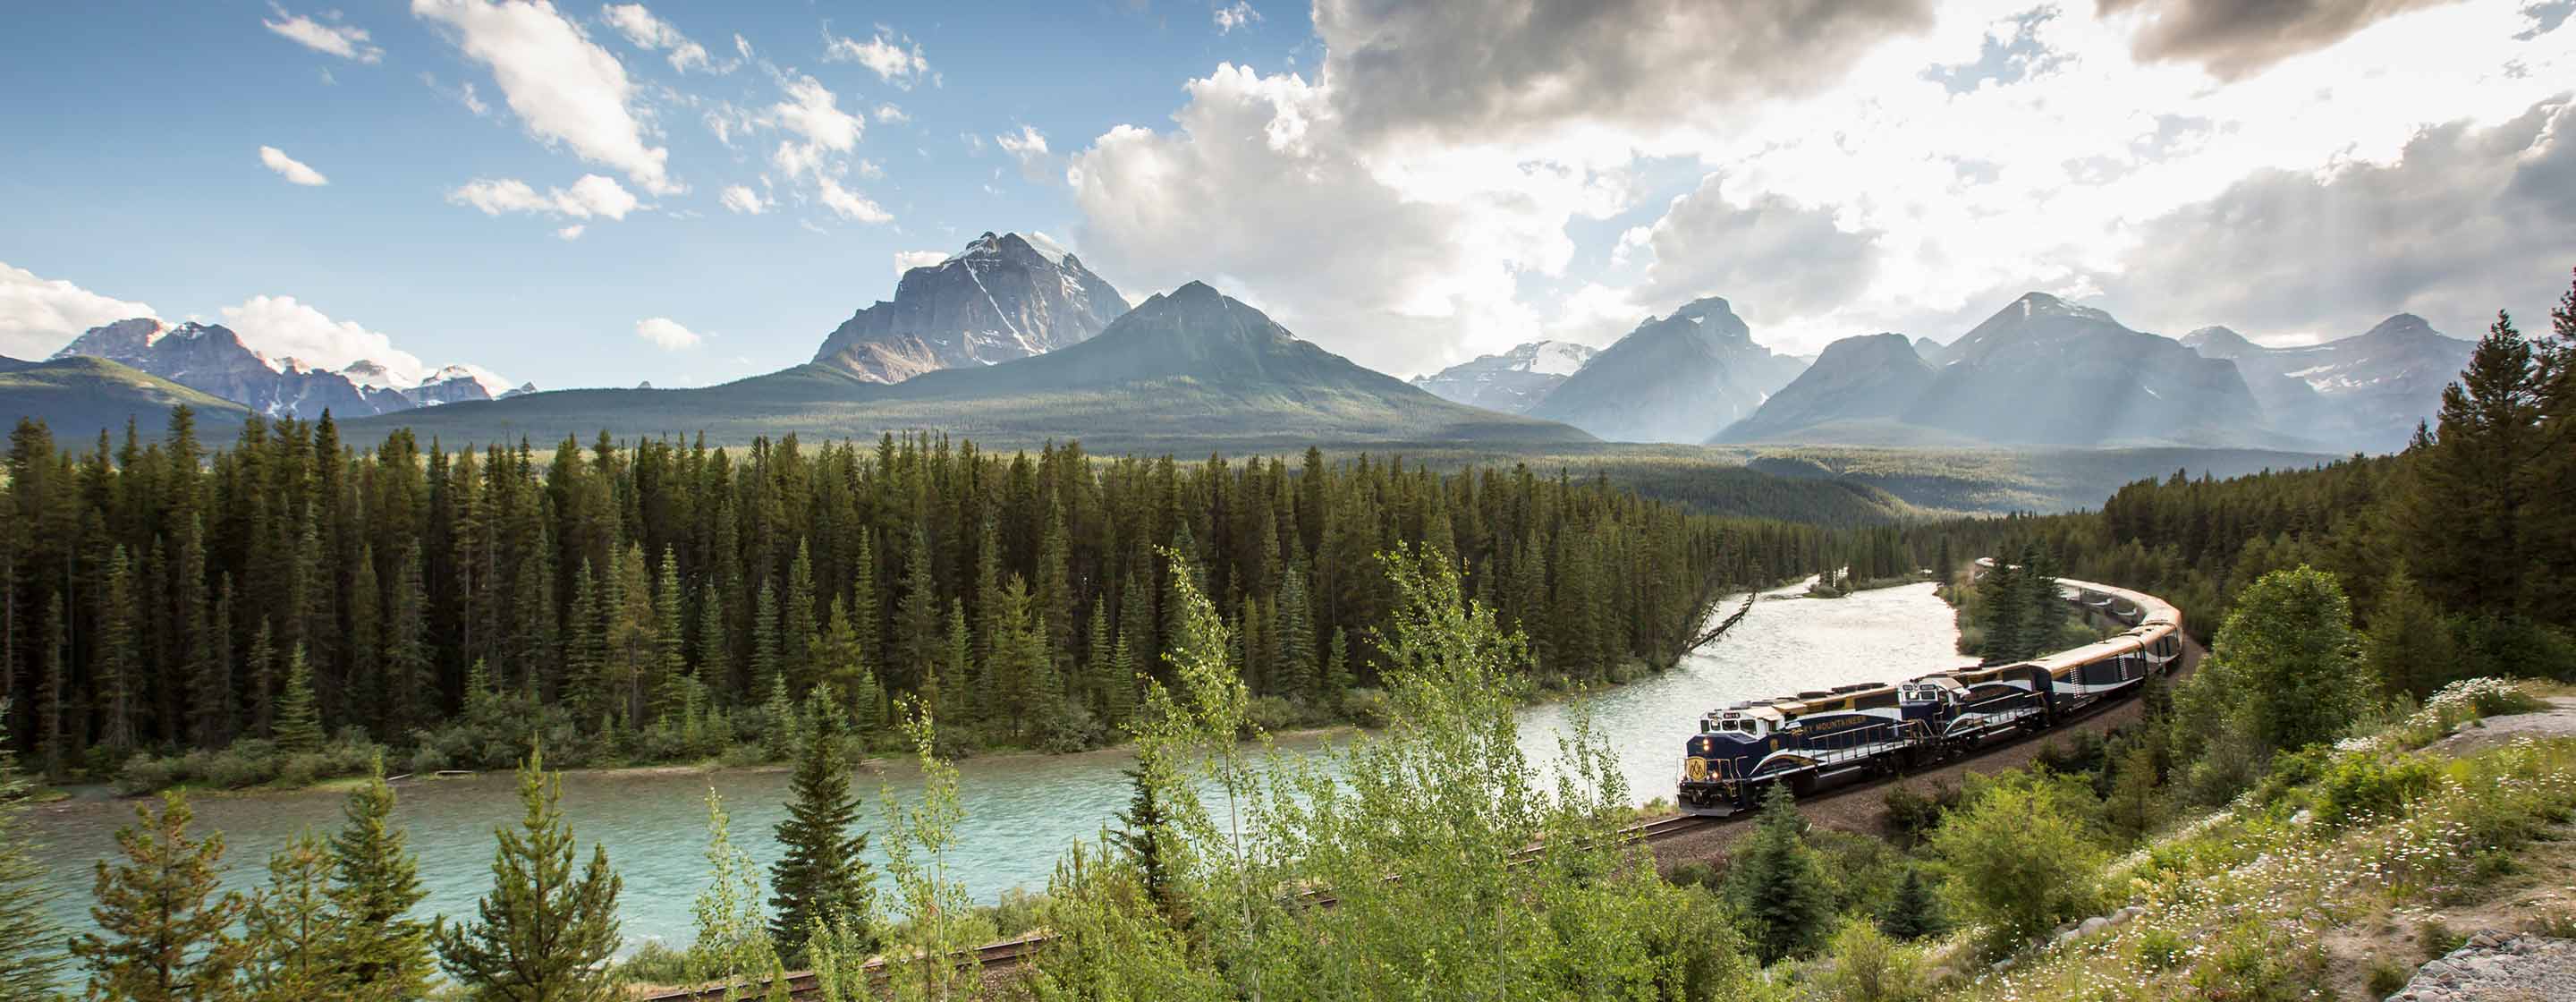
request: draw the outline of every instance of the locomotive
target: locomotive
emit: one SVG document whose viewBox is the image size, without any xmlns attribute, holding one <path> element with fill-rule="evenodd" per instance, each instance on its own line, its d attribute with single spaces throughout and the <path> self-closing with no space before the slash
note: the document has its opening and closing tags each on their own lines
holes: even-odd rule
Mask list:
<svg viewBox="0 0 2576 1002">
<path fill-rule="evenodd" d="M 2086 611 L 2121 623 L 2124 633 L 2024 663 L 1951 669 L 1896 683 L 1861 683 L 1736 704 L 1705 714 L 1685 750 L 1676 802 L 1684 813 L 1723 816 L 1756 807 L 1770 784 L 1785 783 L 1801 798 L 1824 785 L 1851 778 L 1899 773 L 1966 752 L 1991 738 L 2045 730 L 2095 705 L 2133 691 L 2150 675 L 2171 672 L 2182 652 L 2180 611 L 2153 596 L 2100 583 L 2059 579 L 2061 595 Z"/>
</svg>

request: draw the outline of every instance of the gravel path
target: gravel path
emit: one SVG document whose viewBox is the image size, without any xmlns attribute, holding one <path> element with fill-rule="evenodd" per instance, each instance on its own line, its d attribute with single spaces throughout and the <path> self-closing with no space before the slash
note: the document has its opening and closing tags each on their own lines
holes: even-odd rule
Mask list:
<svg viewBox="0 0 2576 1002">
<path fill-rule="evenodd" d="M 2144 710 L 2133 696 L 2083 718 L 2039 734 L 2022 737 L 1989 748 L 1975 756 L 1935 768 L 1829 791 L 1798 806 L 1811 825 L 1860 833 L 1879 834 L 1885 814 L 1884 799 L 1888 790 L 1901 782 L 1911 782 L 1924 791 L 1936 782 L 1956 786 L 1970 773 L 1989 774 L 2029 765 L 2047 745 L 2075 732 L 2103 733 L 2138 720 Z M 1713 862 L 1724 855 L 1729 845 L 1752 828 L 1746 823 L 1725 823 L 1675 835 L 1657 841 L 1654 848 L 1659 866 L 1666 869 L 1693 860 Z M 2206 650 L 2186 635 L 2183 661 L 2170 681 L 2178 681 L 2196 668 Z"/>
<path fill-rule="evenodd" d="M 2576 1002 L 2576 940 L 2513 935 L 2491 930 L 2474 935 L 2467 946 L 2423 965 L 2405 988 L 2387 998 L 2395 1002 Z"/>
</svg>

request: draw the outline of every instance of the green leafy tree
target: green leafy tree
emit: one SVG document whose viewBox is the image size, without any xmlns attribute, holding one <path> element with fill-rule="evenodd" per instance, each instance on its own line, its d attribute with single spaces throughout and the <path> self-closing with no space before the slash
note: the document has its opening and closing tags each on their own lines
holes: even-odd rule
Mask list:
<svg viewBox="0 0 2576 1002">
<path fill-rule="evenodd" d="M 730 842 L 729 820 L 719 795 L 712 788 L 708 791 L 710 884 L 693 903 L 697 934 L 687 954 L 686 966 L 692 981 L 719 983 L 724 1002 L 758 998 L 776 1002 L 787 1002 L 789 982 L 777 946 L 763 920 L 759 873 L 748 854 Z"/>
<path fill-rule="evenodd" d="M 851 790 L 845 740 L 837 727 L 822 726 L 802 744 L 791 779 L 789 813 L 774 829 L 784 853 L 772 869 L 774 916 L 769 933 L 788 956 L 802 956 L 806 936 L 820 919 L 837 918 L 864 933 L 874 907 L 874 875 L 864 856 L 867 834 L 857 830 L 860 800 Z"/>
<path fill-rule="evenodd" d="M 907 806 L 889 789 L 881 789 L 887 870 L 906 921 L 888 932 L 888 955 L 895 961 L 887 980 L 895 998 L 912 1002 L 930 1002 L 969 996 L 981 982 L 981 968 L 971 960 L 961 964 L 952 956 L 976 944 L 986 930 L 975 914 L 965 886 L 950 872 L 948 862 L 964 812 L 958 796 L 956 766 L 938 755 L 934 718 L 915 702 L 902 708 L 900 725 L 912 744 L 921 767 L 922 787 L 917 800 Z"/>
<path fill-rule="evenodd" d="M 429 924 L 410 915 L 427 894 L 418 877 L 416 861 L 407 846 L 407 833 L 390 822 L 397 795 L 385 780 L 380 758 L 370 776 L 350 793 L 344 805 L 344 827 L 330 839 L 331 901 L 342 923 L 334 961 L 348 978 L 351 997 L 369 1002 L 396 1002 L 425 997 L 434 969 Z"/>
<path fill-rule="evenodd" d="M 238 892 L 217 893 L 224 843 L 220 833 L 194 840 L 187 830 L 194 817 L 183 795 L 164 793 L 157 814 L 146 804 L 136 806 L 137 822 L 116 833 L 122 863 L 96 862 L 92 916 L 100 932 L 83 934 L 72 940 L 71 951 L 87 972 L 94 996 L 134 1002 L 223 1002 L 239 998 L 241 974 L 249 948 L 231 932 L 248 904 Z"/>
<path fill-rule="evenodd" d="M 2099 898 L 2098 880 L 2105 858 L 2068 786 L 2042 777 L 2033 781 L 1996 783 L 1972 795 L 1968 803 L 1950 812 L 1931 838 L 1931 850 L 1948 867 L 1947 898 L 1955 913 L 1988 929 L 1992 947 L 2009 948 L 2048 931 L 2062 921 L 2088 913 Z"/>
<path fill-rule="evenodd" d="M 2339 738 L 2371 703 L 2379 682 L 2365 674 L 2359 656 L 2359 636 L 2351 629 L 2349 603 L 2333 575 L 2304 566 L 2265 575 L 2243 591 L 2218 633 L 2211 653 L 2181 692 L 2181 719 L 2198 729 L 2216 723 L 2264 751 L 2291 750 Z"/>
<path fill-rule="evenodd" d="M 588 865 L 575 874 L 575 834 L 559 812 L 560 775 L 544 772 L 542 752 L 532 752 L 519 770 L 520 798 L 526 813 L 518 829 L 496 828 L 498 846 L 492 866 L 494 888 L 479 901 L 476 919 L 439 927 L 434 938 L 443 968 L 473 1002 L 605 1002 L 615 996 L 614 981 L 606 965 L 621 943 L 615 907 L 623 882 L 611 869 L 604 847 L 595 846 Z"/>
<path fill-rule="evenodd" d="M 251 953 L 247 971 L 248 998 L 257 1002 L 304 1002 L 311 999 L 353 999 L 357 989 L 349 971 L 338 963 L 339 945 L 353 931 L 345 915 L 334 907 L 329 886 L 331 859 L 320 839 L 307 830 L 269 859 L 270 886 L 251 900 L 244 914 L 244 936 Z"/>
<path fill-rule="evenodd" d="M 1754 831 L 1733 854 L 1721 892 L 1744 917 L 1747 935 L 1756 956 L 1767 963 L 1808 953 L 1831 931 L 1832 900 L 1818 856 L 1805 837 L 1806 824 L 1785 784 L 1773 783 L 1767 788 Z"/>
</svg>

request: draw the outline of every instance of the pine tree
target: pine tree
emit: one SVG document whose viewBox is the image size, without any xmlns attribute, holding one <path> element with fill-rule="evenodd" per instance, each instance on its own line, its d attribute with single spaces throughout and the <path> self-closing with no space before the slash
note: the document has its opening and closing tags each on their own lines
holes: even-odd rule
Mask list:
<svg viewBox="0 0 2576 1002">
<path fill-rule="evenodd" d="M 890 666 L 897 685 L 908 684 L 918 690 L 938 689 L 938 699 L 953 699 L 967 694 L 962 690 L 930 682 L 945 662 L 941 622 L 933 582 L 930 551 L 926 532 L 916 525 L 906 561 L 903 592 L 896 627 L 896 645 L 903 657 Z"/>
<path fill-rule="evenodd" d="M 251 953 L 247 970 L 248 998 L 254 1002 L 304 1002 L 315 999 L 351 999 L 355 988 L 347 972 L 335 961 L 339 947 L 354 930 L 332 905 L 327 884 L 331 861 L 320 840 L 308 830 L 298 835 L 269 859 L 270 887 L 252 899 L 244 913 L 244 937 Z"/>
<path fill-rule="evenodd" d="M 426 589 L 420 550 L 416 544 L 403 547 L 391 588 L 392 599 L 386 619 L 384 668 L 388 683 L 386 714 L 396 734 L 429 724 L 436 716 L 440 696 L 433 652 L 430 645 Z M 362 594 L 358 601 L 371 601 L 374 596 Z"/>
<path fill-rule="evenodd" d="M 1336 626 L 1326 655 L 1321 698 L 1323 705 L 1339 708 L 1355 682 L 1348 667 L 1347 656 L 1348 645 L 1344 629 Z"/>
<path fill-rule="evenodd" d="M 559 811 L 560 775 L 545 773 L 541 752 L 532 752 L 519 771 L 520 798 L 526 812 L 519 829 L 498 828 L 493 890 L 480 900 L 476 919 L 442 926 L 433 934 L 443 968 L 473 1002 L 605 1002 L 615 997 L 615 979 L 606 965 L 621 943 L 615 907 L 623 883 L 610 867 L 604 847 L 596 846 L 587 867 L 575 875 L 575 836 Z"/>
<path fill-rule="evenodd" d="M 425 996 L 435 966 L 430 951 L 430 923 L 409 916 L 426 895 L 404 831 L 390 823 L 397 796 L 384 778 L 381 758 L 369 779 L 351 792 L 344 807 L 345 825 L 329 842 L 332 905 L 345 926 L 333 960 L 348 977 L 352 997 L 369 1002 L 403 1002 Z M 475 675 L 483 675 L 478 661 Z"/>
<path fill-rule="evenodd" d="M 872 914 L 874 889 L 872 869 L 865 860 L 866 834 L 857 830 L 860 799 L 851 791 L 844 739 L 836 727 L 819 727 L 800 750 L 791 780 L 788 816 L 776 826 L 775 836 L 783 847 L 783 857 L 774 865 L 771 934 L 785 955 L 801 956 L 807 935 L 818 920 L 836 919 L 864 925 Z"/>
<path fill-rule="evenodd" d="M 230 931 L 248 904 L 237 892 L 217 894 L 224 843 L 220 833 L 193 840 L 186 830 L 194 817 L 182 794 L 165 792 L 157 815 L 148 805 L 136 805 L 137 823 L 116 833 L 123 863 L 96 862 L 92 916 L 100 931 L 75 937 L 70 950 L 87 971 L 94 997 L 141 1002 L 211 1002 L 234 999 L 248 949 Z"/>
<path fill-rule="evenodd" d="M 813 563 L 807 546 L 801 539 L 788 574 L 788 585 L 778 633 L 780 670 L 786 674 L 792 691 L 801 691 L 812 686 L 817 680 L 813 643 L 818 632 L 813 577 Z"/>
<path fill-rule="evenodd" d="M 1757 957 L 1767 964 L 1808 952 L 1830 929 L 1833 907 L 1817 855 L 1804 839 L 1804 822 L 1785 783 L 1772 783 L 1766 792 L 1754 832 L 1735 853 L 1724 882 L 1723 895 L 1738 908 Z"/>
<path fill-rule="evenodd" d="M 2400 562 L 2379 590 L 2377 605 L 2363 640 L 2362 656 L 2364 664 L 2386 694 L 2408 694 L 2420 699 L 2459 672 L 2459 653 L 2449 625 Z"/>
<path fill-rule="evenodd" d="M 778 599 L 774 583 L 764 580 L 756 602 L 752 631 L 751 682 L 755 692 L 785 687 L 790 683 L 782 669 L 783 647 L 780 634 Z"/>
<path fill-rule="evenodd" d="M 276 716 L 277 670 L 272 621 L 264 616 L 243 661 L 251 688 L 252 732 L 262 736 L 273 736 Z"/>
<path fill-rule="evenodd" d="M 9 706 L 0 701 L 0 996 L 15 999 L 43 999 L 52 995 L 66 961 L 59 951 L 64 936 L 48 910 L 55 896 L 47 884 L 48 869 L 33 856 L 34 840 L 25 819 L 25 799 L 31 786 L 20 769 L 5 728 Z M 0 576 L 0 590 L 13 587 L 4 574 Z"/>
<path fill-rule="evenodd" d="M 291 753 L 314 750 L 323 743 L 324 738 L 315 701 L 312 676 L 303 648 L 300 644 L 290 653 L 284 687 L 279 697 L 275 730 L 275 741 L 280 750 Z"/>
<path fill-rule="evenodd" d="M 1112 841 L 1137 869 L 1146 893 L 1167 920 L 1177 927 L 1182 924 L 1184 912 L 1173 872 L 1174 864 L 1164 848 L 1174 832 L 1174 819 L 1141 766 L 1121 770 L 1132 786 L 1129 808 L 1117 816 L 1121 827 L 1109 834 Z"/>
<path fill-rule="evenodd" d="M 647 690 L 659 704 L 650 716 L 657 718 L 674 710 L 669 694 L 686 677 L 685 630 L 681 585 L 675 552 L 666 546 L 662 554 L 652 593 L 654 660 Z"/>
<path fill-rule="evenodd" d="M 1880 920 L 1879 927 L 1887 936 L 1905 941 L 1922 939 L 1945 931 L 1947 927 L 1942 918 L 1936 885 L 1924 877 L 1919 868 L 1908 866 Z"/>
<path fill-rule="evenodd" d="M 2017 659 L 2026 642 L 2023 620 L 2027 607 L 2022 600 L 2025 593 L 2019 569 L 2007 554 L 1997 560 L 1993 568 L 1980 579 L 1976 588 L 1978 602 L 1986 613 L 1986 628 L 1980 652 L 1984 664 L 2007 664 Z"/>
<path fill-rule="evenodd" d="M 2450 609 L 2503 614 L 2516 608 L 2522 567 L 2498 567 L 2501 556 L 2526 552 L 2520 520 L 2529 470 L 2543 460 L 2541 376 L 2531 344 L 2501 312 L 2473 351 L 2459 381 L 2445 387 L 2434 436 L 2409 452 L 2409 488 L 2398 497 L 2396 542 L 2425 592 Z"/>
<path fill-rule="evenodd" d="M 142 674 L 135 651 L 138 634 L 133 617 L 137 602 L 126 552 L 120 545 L 110 555 L 98 622 L 100 631 L 94 669 L 103 719 L 100 743 L 120 759 L 136 745 L 134 723 Z"/>
</svg>

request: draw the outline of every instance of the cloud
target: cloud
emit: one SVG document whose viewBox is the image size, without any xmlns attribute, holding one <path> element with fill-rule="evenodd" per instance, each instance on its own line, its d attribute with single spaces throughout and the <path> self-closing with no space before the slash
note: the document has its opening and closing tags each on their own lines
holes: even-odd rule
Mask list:
<svg viewBox="0 0 2576 1002">
<path fill-rule="evenodd" d="M 346 25 L 322 23 L 304 15 L 291 15 L 282 6 L 272 3 L 270 8 L 281 20 L 262 20 L 263 25 L 272 32 L 313 50 L 363 63 L 378 63 L 384 50 L 368 43 L 370 35 L 366 30 Z M 335 10 L 325 15 L 336 21 L 339 14 Z"/>
<path fill-rule="evenodd" d="M 1720 295 L 1739 305 L 1748 322 L 1827 311 L 1858 295 L 1867 285 L 1878 264 L 1873 232 L 1848 232 L 1837 225 L 1833 211 L 1806 207 L 1772 194 L 1737 203 L 1721 194 L 1721 177 L 1710 174 L 1698 189 L 1675 199 L 1661 219 L 1623 239 L 1623 246 L 1639 246 L 1653 253 L 1635 303 L 1649 313 L 1706 296 Z"/>
<path fill-rule="evenodd" d="M 864 43 L 845 37 L 835 37 L 826 32 L 826 61 L 855 62 L 878 74 L 882 81 L 908 91 L 921 79 L 930 79 L 935 85 L 939 82 L 918 43 L 906 36 L 900 36 L 884 25 L 878 25 L 874 36 Z"/>
<path fill-rule="evenodd" d="M 275 147 L 262 145 L 258 150 L 261 163 L 291 183 L 302 186 L 321 186 L 329 184 L 326 177 L 305 164 L 294 159 Z"/>
<path fill-rule="evenodd" d="M 29 271 L 0 262 L 0 354 L 22 359 L 44 359 L 87 329 L 121 320 L 157 316 L 157 311 L 147 304 L 117 299 L 90 291 L 65 280 L 40 278 Z"/>
<path fill-rule="evenodd" d="M 805 138 L 811 146 L 832 151 L 846 151 L 853 148 L 863 133 L 865 124 L 860 117 L 837 108 L 837 99 L 828 88 L 811 76 L 796 76 L 782 82 L 788 100 L 772 104 L 768 116 L 778 125 Z"/>
<path fill-rule="evenodd" d="M 636 197 L 611 178 L 590 173 L 577 180 L 569 189 L 555 188 L 541 194 L 526 182 L 516 179 L 477 179 L 449 192 L 447 199 L 452 204 L 469 206 L 490 215 L 518 212 L 585 218 L 602 217 L 618 221 L 640 205 Z"/>
<path fill-rule="evenodd" d="M 2140 59 L 2196 61 L 2224 80 L 2238 78 L 2263 69 L 2283 59 L 2332 45 L 2374 22 L 2403 12 L 2454 0 L 2273 0 L 2264 3 L 2241 0 L 2097 0 L 2099 11 L 2105 16 L 2132 13 L 2143 15 L 2143 23 L 2136 36 L 2135 50 Z"/>
<path fill-rule="evenodd" d="M 578 239 L 586 230 L 586 224 L 572 224 L 557 229 L 556 234 L 559 239 L 569 242 Z"/>
<path fill-rule="evenodd" d="M 1445 201 L 1410 194 L 1385 183 L 1356 154 L 1324 89 L 1291 74 L 1268 76 L 1227 64 L 1186 86 L 1190 97 L 1167 132 L 1118 125 L 1071 159 L 1067 174 L 1083 217 L 1076 230 L 1087 262 L 1137 295 L 1198 278 L 1267 311 L 1301 336 L 1384 372 L 1420 371 L 1530 339 L 1540 330 L 1537 315 L 1516 301 L 1518 274 L 1560 270 L 1571 250 L 1557 203 L 1570 182 L 1559 172 L 1535 169 L 1448 187 Z"/>
<path fill-rule="evenodd" d="M 942 263 L 950 256 L 948 252 L 936 250 L 917 250 L 913 251 L 895 251 L 892 256 L 895 273 L 898 279 L 905 273 L 916 268 L 937 266 Z"/>
<path fill-rule="evenodd" d="M 2454 122 L 2422 129 L 2393 163 L 2352 162 L 2326 172 L 2266 171 L 2241 179 L 2213 198 L 2144 222 L 2137 247 L 2103 283 L 2107 300 L 2122 314 L 2170 331 L 2223 323 L 2255 336 L 2347 337 L 2398 311 L 2418 313 L 2454 336 L 2473 336 L 2499 307 L 2536 317 L 2554 300 L 2576 255 L 2576 99 L 2560 94 L 2493 128 Z"/>
<path fill-rule="evenodd" d="M 1032 126 L 1021 124 L 1019 133 L 994 136 L 995 144 L 1018 162 L 1025 178 L 1036 183 L 1045 183 L 1049 181 L 1054 158 L 1050 153 L 1046 137 Z"/>
<path fill-rule="evenodd" d="M 720 204 L 728 210 L 737 213 L 758 215 L 766 211 L 768 203 L 758 192 L 746 186 L 736 185 L 724 188 L 720 197 Z"/>
<path fill-rule="evenodd" d="M 1466 0 L 1437 4 L 1388 3 L 1383 0 L 1316 0 L 1312 22 L 1326 49 L 1323 76 L 1354 133 L 1418 132 L 1460 140 L 1546 132 L 1573 124 L 1604 121 L 1659 130 L 1687 118 L 1709 118 L 1762 99 L 1813 92 L 1839 79 L 1859 53 L 1893 35 L 1920 31 L 1931 24 L 1932 0 Z"/>
<path fill-rule="evenodd" d="M 819 196 L 822 203 L 842 219 L 865 223 L 889 223 L 893 217 L 868 198 L 846 189 L 834 177 L 824 176 L 819 179 Z"/>
<path fill-rule="evenodd" d="M 722 75 L 738 68 L 739 62 L 714 63 L 706 48 L 688 38 L 675 27 L 655 16 L 643 4 L 613 4 L 603 7 L 602 17 L 636 46 L 647 51 L 666 51 L 668 60 L 675 71 L 686 73 L 692 69 Z"/>
<path fill-rule="evenodd" d="M 645 125 L 634 107 L 635 88 L 621 63 L 547 3 L 521 0 L 411 0 L 414 15 L 442 26 L 465 55 L 488 66 L 507 103 L 531 134 L 544 141 L 563 143 L 584 160 L 617 169 L 650 194 L 674 194 L 685 189 L 667 176 L 668 150 L 647 142 Z"/>
<path fill-rule="evenodd" d="M 910 120 L 908 115 L 899 107 L 890 103 L 879 104 L 874 113 L 875 120 L 881 123 L 902 123 Z"/>
<path fill-rule="evenodd" d="M 247 345 L 273 359 L 293 358 L 309 366 L 337 370 L 363 358 L 383 364 L 396 385 L 416 385 L 429 370 L 419 357 L 394 347 L 390 337 L 354 322 L 334 320 L 314 307 L 284 295 L 256 295 L 236 306 L 220 309 L 224 324 L 235 331 Z"/>
<path fill-rule="evenodd" d="M 1221 34 L 1227 34 L 1239 27 L 1246 27 L 1261 20 L 1261 16 L 1249 3 L 1239 0 L 1230 7 L 1218 7 L 1213 10 L 1213 21 Z"/>
<path fill-rule="evenodd" d="M 674 352 L 696 347 L 702 343 L 704 337 L 667 317 L 655 317 L 639 321 L 635 324 L 635 335 L 666 351 Z"/>
</svg>

